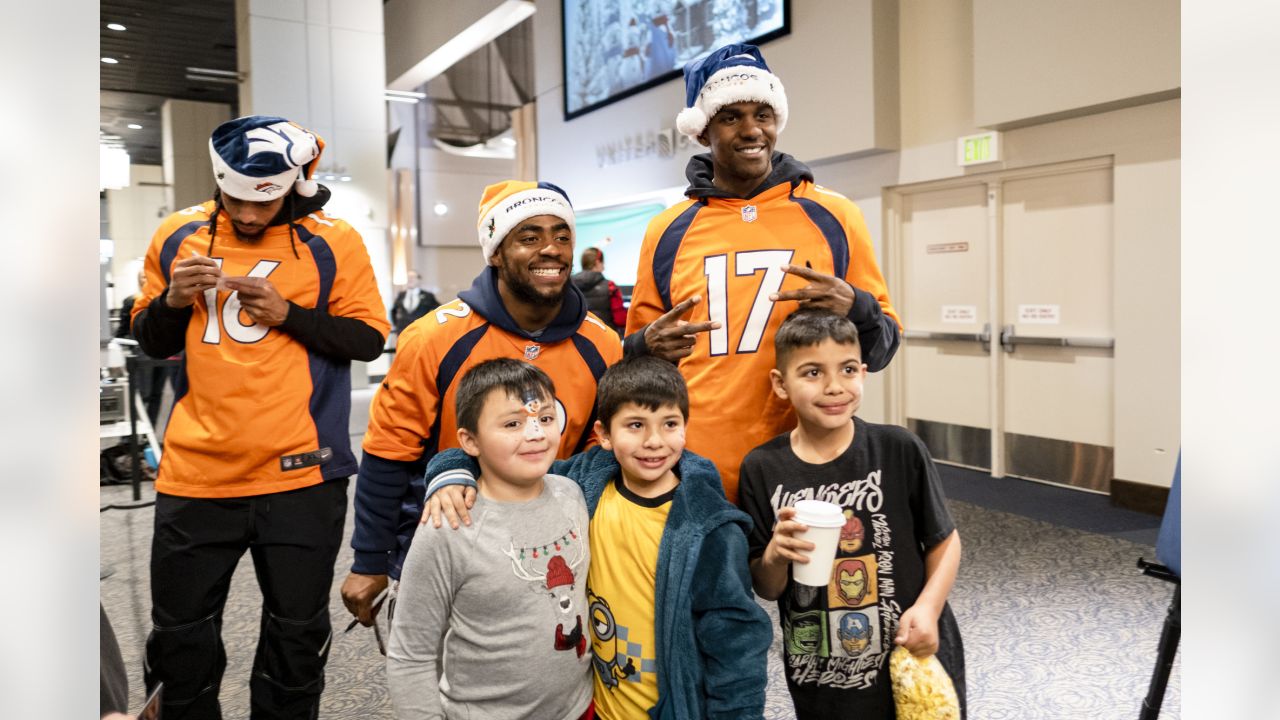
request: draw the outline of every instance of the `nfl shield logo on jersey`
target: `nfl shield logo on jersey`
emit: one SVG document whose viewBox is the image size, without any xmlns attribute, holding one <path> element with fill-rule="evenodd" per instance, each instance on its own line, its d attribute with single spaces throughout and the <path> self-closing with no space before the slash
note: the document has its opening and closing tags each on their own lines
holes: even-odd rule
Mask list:
<svg viewBox="0 0 1280 720">
<path fill-rule="evenodd" d="M 527 345 L 524 353 L 526 362 L 527 361 L 533 362 L 540 354 L 540 345 Z"/>
<path fill-rule="evenodd" d="M 757 208 L 753 205 L 747 205 L 742 208 L 742 220 L 747 223 L 754 222 L 757 217 Z"/>
</svg>

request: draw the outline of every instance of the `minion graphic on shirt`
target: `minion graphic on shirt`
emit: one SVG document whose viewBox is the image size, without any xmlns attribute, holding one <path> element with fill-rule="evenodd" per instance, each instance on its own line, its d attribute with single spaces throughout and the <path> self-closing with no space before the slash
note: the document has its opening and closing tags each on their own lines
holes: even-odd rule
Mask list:
<svg viewBox="0 0 1280 720">
<path fill-rule="evenodd" d="M 620 680 L 628 678 L 635 673 L 635 663 L 619 646 L 619 641 L 616 622 L 607 600 L 595 595 L 588 590 L 588 597 L 591 628 L 596 640 L 592 661 L 595 672 L 605 686 L 611 689 L 617 687 Z M 613 650 L 610 657 L 603 657 L 609 650 Z"/>
</svg>

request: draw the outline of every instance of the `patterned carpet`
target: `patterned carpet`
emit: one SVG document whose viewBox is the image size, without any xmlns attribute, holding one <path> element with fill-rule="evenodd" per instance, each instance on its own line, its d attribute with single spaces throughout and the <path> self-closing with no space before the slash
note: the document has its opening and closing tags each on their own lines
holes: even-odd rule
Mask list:
<svg viewBox="0 0 1280 720">
<path fill-rule="evenodd" d="M 977 720 L 1130 720 L 1137 717 L 1154 664 L 1156 642 L 1174 588 L 1164 582 L 1140 575 L 1134 566 L 1138 556 L 1153 557 L 1153 548 L 1111 536 L 1077 530 L 953 500 L 950 505 L 963 539 L 964 558 L 952 601 L 966 644 L 970 718 Z M 113 510 L 101 514 L 101 562 L 108 575 L 101 583 L 101 599 L 115 627 L 129 673 L 134 707 L 142 702 L 141 657 L 150 622 L 147 568 L 153 509 Z M 391 717 L 382 663 L 372 631 L 361 627 L 342 635 L 348 619 L 337 592 L 352 558 L 349 546 L 340 554 L 331 602 L 335 630 L 321 714 L 323 718 L 373 720 Z M 249 560 L 243 561 L 235 574 L 225 617 L 228 668 L 221 694 L 225 718 L 248 717 L 248 680 L 259 621 L 260 598 Z M 766 718 L 780 720 L 794 717 L 781 673 L 779 641 L 775 630 Z M 1167 720 L 1180 717 L 1180 660 L 1175 666 L 1160 718 Z M 103 487 L 102 504 L 130 502 L 126 487 Z M 772 603 L 766 603 L 772 617 L 777 618 Z"/>
</svg>

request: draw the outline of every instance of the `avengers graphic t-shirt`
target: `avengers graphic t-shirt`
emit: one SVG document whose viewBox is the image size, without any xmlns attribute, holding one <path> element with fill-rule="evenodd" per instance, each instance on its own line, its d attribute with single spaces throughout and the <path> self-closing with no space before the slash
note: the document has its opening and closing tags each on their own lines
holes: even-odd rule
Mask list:
<svg viewBox="0 0 1280 720">
<path fill-rule="evenodd" d="M 588 608 L 593 641 L 594 697 L 596 715 L 603 720 L 644 720 L 659 698 L 654 627 L 656 572 L 660 545 L 675 490 L 653 498 L 641 497 L 628 490 L 620 479 L 604 489 L 590 523 L 591 564 L 588 575 Z"/>
<path fill-rule="evenodd" d="M 955 528 L 945 504 L 937 472 L 922 442 L 907 430 L 896 426 L 871 424 L 854 417 L 854 439 L 844 454 L 829 462 L 815 465 L 802 460 L 792 451 L 789 432 L 775 438 L 748 453 L 740 470 L 739 504 L 754 520 L 748 548 L 752 560 L 762 555 L 771 538 L 778 510 L 805 499 L 827 500 L 842 507 L 846 518 L 827 587 L 802 586 L 790 578 L 777 604 L 783 633 L 784 672 L 799 718 L 894 718 L 893 702 L 887 664 L 901 614 L 913 605 L 925 582 L 924 551 L 948 537 Z M 958 631 L 948 608 L 938 622 L 941 645 L 958 645 Z M 939 658 L 947 668 L 952 667 L 945 655 L 954 649 L 940 646 Z"/>
</svg>

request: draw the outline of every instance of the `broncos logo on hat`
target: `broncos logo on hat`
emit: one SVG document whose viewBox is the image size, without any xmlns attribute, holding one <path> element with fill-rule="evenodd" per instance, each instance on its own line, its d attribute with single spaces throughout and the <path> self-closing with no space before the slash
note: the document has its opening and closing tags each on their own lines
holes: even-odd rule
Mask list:
<svg viewBox="0 0 1280 720">
<path fill-rule="evenodd" d="M 247 156 L 251 157 L 263 152 L 272 152 L 281 155 L 290 167 L 299 167 L 311 158 L 295 158 L 293 154 L 296 145 L 291 135 L 299 133 L 305 136 L 310 134 L 287 122 L 282 122 L 271 126 L 256 128 L 247 131 L 243 134 L 247 140 Z"/>
</svg>

